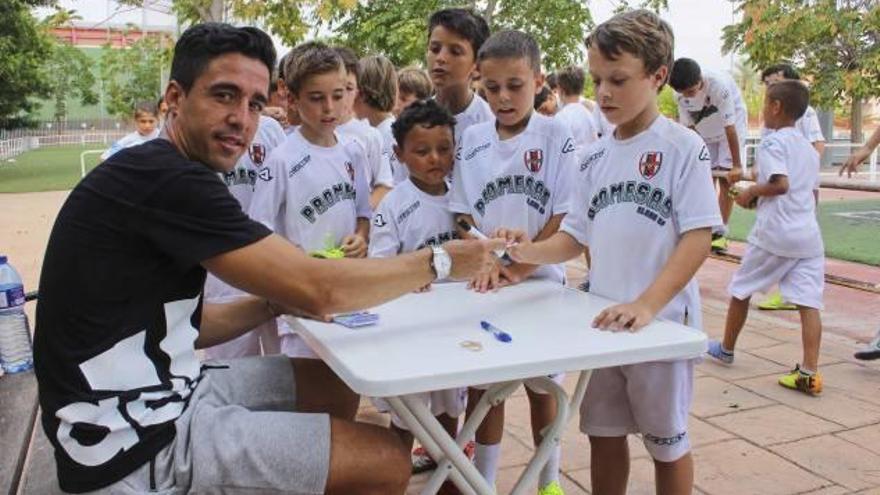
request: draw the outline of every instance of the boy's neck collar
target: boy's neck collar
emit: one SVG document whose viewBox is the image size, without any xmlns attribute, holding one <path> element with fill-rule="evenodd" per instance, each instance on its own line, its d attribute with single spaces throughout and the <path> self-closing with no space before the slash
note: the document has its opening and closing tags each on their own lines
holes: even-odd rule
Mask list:
<svg viewBox="0 0 880 495">
<path fill-rule="evenodd" d="M 502 128 L 498 123 L 497 118 L 495 128 L 500 140 L 506 140 L 517 136 L 524 132 L 528 126 L 531 119 L 535 115 L 535 110 L 530 110 L 528 114 L 518 123 L 513 127 L 506 127 Z"/>
<path fill-rule="evenodd" d="M 305 124 L 301 124 L 298 129 L 302 137 L 309 143 L 315 146 L 329 148 L 334 146 L 338 143 L 335 132 L 326 135 L 315 131 L 306 125 Z"/>
<path fill-rule="evenodd" d="M 417 189 L 426 194 L 430 196 L 442 196 L 448 193 L 448 187 L 445 181 L 444 181 L 437 185 L 429 185 L 424 183 L 413 176 L 410 176 L 410 181 Z"/>
<path fill-rule="evenodd" d="M 476 95 L 468 86 L 453 86 L 437 93 L 436 99 L 439 104 L 447 109 L 454 115 L 460 114 L 469 107 Z"/>
<path fill-rule="evenodd" d="M 652 126 L 656 119 L 663 118 L 660 114 L 656 103 L 652 103 L 645 109 L 628 122 L 620 124 L 614 129 L 613 137 L 618 140 L 627 140 L 643 132 Z"/>
</svg>

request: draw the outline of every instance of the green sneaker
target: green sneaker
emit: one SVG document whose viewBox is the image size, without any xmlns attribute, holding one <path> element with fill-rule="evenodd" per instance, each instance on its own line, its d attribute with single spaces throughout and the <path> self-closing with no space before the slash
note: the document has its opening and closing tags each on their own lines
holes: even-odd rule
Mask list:
<svg viewBox="0 0 880 495">
<path fill-rule="evenodd" d="M 758 304 L 758 308 L 762 310 L 796 310 L 797 306 L 793 304 L 785 302 L 780 292 L 776 291 L 769 296 L 763 301 Z"/>
<path fill-rule="evenodd" d="M 727 237 L 722 235 L 714 235 L 711 244 L 711 251 L 718 253 L 722 253 L 727 251 L 729 244 Z"/>
<path fill-rule="evenodd" d="M 538 490 L 538 495 L 564 495 L 564 491 L 558 482 L 555 481 Z"/>
<path fill-rule="evenodd" d="M 806 374 L 800 370 L 799 365 L 796 365 L 795 369 L 779 378 L 778 383 L 783 387 L 803 392 L 809 395 L 817 395 L 821 393 L 823 386 L 821 375 L 817 372 L 811 375 Z"/>
</svg>

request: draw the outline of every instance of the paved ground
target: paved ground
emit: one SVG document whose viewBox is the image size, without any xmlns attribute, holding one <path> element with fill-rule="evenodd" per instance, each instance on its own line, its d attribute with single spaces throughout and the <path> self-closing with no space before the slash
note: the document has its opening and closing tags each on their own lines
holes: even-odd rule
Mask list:
<svg viewBox="0 0 880 495">
<path fill-rule="evenodd" d="M 752 311 L 737 354 L 737 362 L 729 367 L 707 362 L 698 367 L 695 399 L 692 410 L 691 434 L 696 462 L 696 485 L 699 493 L 716 495 L 733 494 L 789 495 L 862 493 L 880 495 L 880 362 L 865 364 L 851 358 L 854 346 L 869 339 L 880 324 L 880 298 L 877 294 L 831 285 L 826 286 L 825 329 L 820 366 L 825 379 L 825 393 L 816 399 L 778 387 L 776 378 L 800 360 L 799 327 L 796 314 Z M 67 193 L 57 192 L 0 196 L 0 211 L 5 212 L 0 232 L 0 248 L 21 271 L 28 289 L 35 289 L 45 245 L 55 214 Z M 531 453 L 527 403 L 522 391 L 509 400 L 498 493 L 507 493 Z M 719 260 L 708 260 L 698 275 L 702 286 L 706 332 L 713 336 L 720 336 L 727 305 L 725 287 L 737 265 Z M 569 495 L 589 493 L 589 448 L 586 438 L 577 432 L 574 420 L 563 440 L 562 483 Z M 653 468 L 645 450 L 637 438 L 631 440 L 633 458 L 630 488 L 632 494 L 653 493 Z M 880 282 L 880 268 L 829 262 L 829 271 L 875 283 Z M 364 421 L 387 422 L 365 402 L 360 416 Z M 573 281 L 584 272 L 576 263 L 568 268 Z M 413 480 L 413 494 L 425 476 Z M 568 387 L 573 387 L 574 376 L 569 376 Z"/>
</svg>

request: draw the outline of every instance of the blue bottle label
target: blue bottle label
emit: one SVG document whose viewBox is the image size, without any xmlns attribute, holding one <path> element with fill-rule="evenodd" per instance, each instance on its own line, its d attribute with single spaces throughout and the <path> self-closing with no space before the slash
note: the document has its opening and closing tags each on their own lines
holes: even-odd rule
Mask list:
<svg viewBox="0 0 880 495">
<path fill-rule="evenodd" d="M 25 296 L 23 286 L 19 285 L 10 288 L 0 289 L 0 309 L 4 309 L 23 305 L 25 302 Z"/>
</svg>

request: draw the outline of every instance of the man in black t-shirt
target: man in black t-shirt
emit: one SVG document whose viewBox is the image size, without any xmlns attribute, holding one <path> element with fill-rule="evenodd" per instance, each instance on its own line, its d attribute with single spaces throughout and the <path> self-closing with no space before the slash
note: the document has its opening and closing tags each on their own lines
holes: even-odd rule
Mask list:
<svg viewBox="0 0 880 495">
<path fill-rule="evenodd" d="M 61 489 L 71 492 L 133 493 L 150 490 L 165 493 L 258 491 L 304 493 L 403 493 L 409 476 L 409 459 L 393 435 L 379 428 L 332 419 L 323 414 L 302 414 L 321 392 L 297 381 L 297 364 L 280 357 L 233 360 L 219 370 L 201 367 L 194 350 L 227 341 L 276 316 L 278 307 L 302 314 L 320 315 L 366 308 L 397 297 L 444 276 L 469 277 L 491 264 L 491 250 L 501 242 L 455 242 L 388 260 L 315 260 L 247 217 L 215 173 L 231 170 L 253 138 L 267 94 L 275 53 L 268 35 L 254 28 L 237 28 L 222 24 L 201 24 L 186 30 L 176 45 L 166 97 L 170 112 L 161 138 L 119 152 L 95 169 L 74 188 L 58 215 L 48 245 L 41 276 L 35 340 L 35 354 L 43 427 L 55 450 Z M 201 296 L 207 269 L 229 284 L 256 295 L 224 305 L 202 305 Z"/>
</svg>

